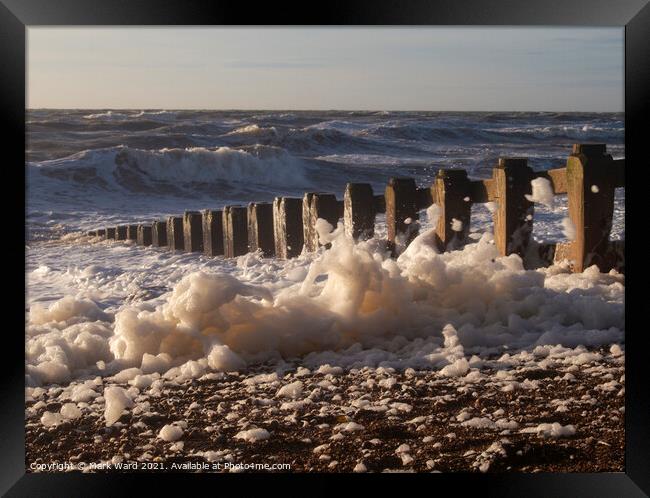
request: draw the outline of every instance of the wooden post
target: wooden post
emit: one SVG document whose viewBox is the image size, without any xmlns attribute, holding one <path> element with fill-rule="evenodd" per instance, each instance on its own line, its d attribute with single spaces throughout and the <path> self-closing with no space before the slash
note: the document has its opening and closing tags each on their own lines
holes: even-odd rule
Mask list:
<svg viewBox="0 0 650 498">
<path fill-rule="evenodd" d="M 219 210 L 204 210 L 202 215 L 203 235 L 203 247 L 205 255 L 212 257 L 224 254 L 223 217 L 223 211 Z"/>
<path fill-rule="evenodd" d="M 180 251 L 184 250 L 183 220 L 183 217 L 177 216 L 169 216 L 167 222 L 167 235 L 168 245 L 169 249 L 173 251 L 180 250 Z"/>
<path fill-rule="evenodd" d="M 340 203 L 336 198 L 334 194 L 328 193 L 311 193 L 304 196 L 303 201 L 303 209 L 304 243 L 306 250 L 312 252 L 317 250 L 320 245 L 318 233 L 315 226 L 316 222 L 319 218 L 323 219 L 332 225 L 333 229 L 336 229 L 340 215 Z"/>
<path fill-rule="evenodd" d="M 183 226 L 184 248 L 185 252 L 203 252 L 202 216 L 201 213 L 197 211 L 185 211 L 183 217 Z"/>
<path fill-rule="evenodd" d="M 230 258 L 242 255 L 248 253 L 247 214 L 247 208 L 240 206 L 225 206 L 223 213 L 223 226 L 224 248 L 224 257 Z"/>
<path fill-rule="evenodd" d="M 115 227 L 107 227 L 106 230 L 105 235 L 106 233 L 106 239 L 115 239 L 115 234 L 116 230 Z"/>
<path fill-rule="evenodd" d="M 304 241 L 302 217 L 302 199 L 285 197 L 276 197 L 273 204 L 274 231 L 275 241 L 275 252 L 277 257 L 286 259 L 300 255 L 302 251 Z"/>
<path fill-rule="evenodd" d="M 269 257 L 275 254 L 274 228 L 273 221 L 273 205 L 270 203 L 259 203 L 253 202 L 248 204 L 248 249 L 252 252 L 261 250 L 264 256 Z"/>
<path fill-rule="evenodd" d="M 348 183 L 345 190 L 344 199 L 344 219 L 345 233 L 355 240 L 363 240 L 371 238 L 374 234 L 374 230 L 376 210 L 376 203 L 371 185 L 366 183 Z"/>
<path fill-rule="evenodd" d="M 589 266 L 596 264 L 602 272 L 607 272 L 615 265 L 615 259 L 609 239 L 612 225 L 614 196 L 616 174 L 612 156 L 606 153 L 606 144 L 574 144 L 572 153 L 567 160 L 566 175 L 569 215 L 575 229 L 575 239 L 570 244 L 569 254 L 571 255 L 572 267 L 575 272 L 581 272 Z"/>
<path fill-rule="evenodd" d="M 451 170 L 447 169 L 440 169 L 434 182 L 436 202 L 440 208 L 440 215 L 436 229 L 436 237 L 439 248 L 442 251 L 460 248 L 466 243 L 469 232 L 471 208 L 470 195 L 470 183 L 466 171 L 462 169 Z"/>
<path fill-rule="evenodd" d="M 127 234 L 127 226 L 125 225 L 118 225 L 115 229 L 115 240 L 119 241 L 124 240 L 126 240 Z"/>
<path fill-rule="evenodd" d="M 407 246 L 417 235 L 417 225 L 413 224 L 418 220 L 417 205 L 417 189 L 415 180 L 408 178 L 391 178 L 385 190 L 386 220 L 387 230 L 388 247 L 395 256 L 396 244 L 399 235 L 407 235 L 405 242 Z"/>
<path fill-rule="evenodd" d="M 148 225 L 140 224 L 137 231 L 137 245 L 148 246 L 152 245 L 152 226 Z"/>
<path fill-rule="evenodd" d="M 311 210 L 312 200 L 315 194 L 314 192 L 309 192 L 304 194 L 302 202 L 302 212 L 303 234 L 304 247 L 307 252 L 312 252 L 316 250 L 318 246 L 317 240 L 317 235 L 314 227 L 311 221 Z"/>
<path fill-rule="evenodd" d="M 531 181 L 534 175 L 525 158 L 500 158 L 497 167 L 493 169 L 493 178 L 497 208 L 493 215 L 494 221 L 494 234 L 495 242 L 500 254 L 504 256 L 515 253 L 523 258 L 531 239 L 534 208 L 533 203 L 527 200 L 525 196 L 532 193 Z"/>
<path fill-rule="evenodd" d="M 165 221 L 154 221 L 152 224 L 152 246 L 157 247 L 168 247 L 167 232 L 167 225 Z"/>
<path fill-rule="evenodd" d="M 104 239 L 106 238 L 106 230 L 104 229 L 100 229 L 96 230 L 96 236 L 101 238 Z"/>
<path fill-rule="evenodd" d="M 130 240 L 137 241 L 137 235 L 138 225 L 132 224 L 127 226 L 127 232 L 126 236 L 127 240 Z"/>
</svg>

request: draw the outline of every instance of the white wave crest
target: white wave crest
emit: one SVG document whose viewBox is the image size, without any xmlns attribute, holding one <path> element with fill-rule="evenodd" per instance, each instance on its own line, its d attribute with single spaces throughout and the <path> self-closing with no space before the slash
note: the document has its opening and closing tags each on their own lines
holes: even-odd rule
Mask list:
<svg viewBox="0 0 650 498">
<path fill-rule="evenodd" d="M 253 146 L 245 150 L 226 147 L 211 149 L 201 147 L 182 149 L 143 150 L 121 146 L 106 149 L 86 150 L 65 158 L 30 164 L 41 174 L 62 180 L 100 187 L 138 191 L 146 189 L 153 192 L 162 185 L 175 185 L 222 182 L 284 187 L 300 187 L 309 185 L 306 175 L 307 165 L 280 148 L 264 146 Z"/>
</svg>

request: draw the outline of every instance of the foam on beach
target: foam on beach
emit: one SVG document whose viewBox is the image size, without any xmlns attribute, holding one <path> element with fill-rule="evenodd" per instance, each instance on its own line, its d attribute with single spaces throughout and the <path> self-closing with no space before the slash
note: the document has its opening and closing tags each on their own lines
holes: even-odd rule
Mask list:
<svg viewBox="0 0 650 498">
<path fill-rule="evenodd" d="M 82 376 L 114 375 L 132 368 L 128 381 L 155 372 L 171 377 L 193 378 L 211 371 L 240 371 L 260 362 L 300 357 L 307 369 L 327 365 L 347 368 L 369 366 L 436 369 L 448 375 L 466 375 L 473 353 L 561 344 L 568 347 L 622 343 L 624 336 L 624 277 L 614 271 L 602 275 L 595 266 L 577 275 L 561 265 L 526 271 L 519 256 L 499 257 L 490 232 L 462 250 L 439 254 L 434 245 L 434 230 L 424 230 L 396 260 L 390 258 L 379 238 L 356 244 L 345 236 L 341 224 L 330 234 L 326 223 L 317 226 L 323 241 L 331 241 L 332 249 L 309 256 L 299 273 L 281 283 L 249 280 L 246 272 L 236 275 L 205 269 L 187 274 L 154 306 L 142 303 L 124 304 L 113 314 L 102 311 L 100 303 L 67 296 L 46 308 L 35 306 L 30 310 L 26 345 L 27 385 L 63 383 Z M 245 265 L 267 265 L 269 261 L 247 255 Z"/>
</svg>

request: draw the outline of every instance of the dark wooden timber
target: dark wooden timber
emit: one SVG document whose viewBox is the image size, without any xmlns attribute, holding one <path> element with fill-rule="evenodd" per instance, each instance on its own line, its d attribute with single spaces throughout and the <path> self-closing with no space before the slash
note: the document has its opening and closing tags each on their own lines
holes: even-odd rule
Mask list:
<svg viewBox="0 0 650 498">
<path fill-rule="evenodd" d="M 336 198 L 334 194 L 328 193 L 311 193 L 309 201 L 307 199 L 308 193 L 303 199 L 303 214 L 304 236 L 304 244 L 307 251 L 316 251 L 322 244 L 319 239 L 319 235 L 316 229 L 316 223 L 318 219 L 323 219 L 331 225 L 333 230 L 337 228 L 338 221 L 341 216 L 340 203 Z M 306 202 L 310 202 L 308 207 L 304 206 Z"/>
<path fill-rule="evenodd" d="M 136 241 L 137 239 L 137 235 L 138 225 L 134 224 L 132 224 L 127 226 L 127 232 L 126 236 L 127 240 L 131 240 Z"/>
<path fill-rule="evenodd" d="M 497 167 L 493 169 L 493 177 L 497 206 L 493 215 L 494 221 L 494 233 L 495 243 L 501 255 L 518 254 L 523 258 L 530 242 L 532 233 L 532 222 L 534 211 L 534 205 L 524 196 L 532 194 L 531 181 L 534 177 L 534 173 L 527 164 L 527 158 L 500 158 Z"/>
<path fill-rule="evenodd" d="M 253 202 L 248 204 L 248 245 L 249 251 L 254 252 L 260 250 L 265 257 L 272 257 L 275 253 L 275 247 L 273 217 L 273 207 L 272 203 L 259 203 Z"/>
<path fill-rule="evenodd" d="M 202 213 L 203 250 L 205 255 L 212 257 L 218 256 L 224 254 L 223 219 L 223 211 L 219 210 L 204 210 Z"/>
<path fill-rule="evenodd" d="M 304 240 L 302 217 L 302 199 L 286 197 L 278 197 L 274 199 L 273 207 L 275 250 L 276 256 L 283 259 L 295 257 L 301 254 L 303 248 Z"/>
<path fill-rule="evenodd" d="M 167 232 L 167 222 L 158 220 L 152 223 L 152 246 L 157 247 L 168 247 Z"/>
<path fill-rule="evenodd" d="M 199 211 L 186 211 L 183 216 L 184 251 L 189 252 L 203 252 L 203 237 L 202 216 Z"/>
<path fill-rule="evenodd" d="M 344 197 L 344 219 L 345 233 L 355 240 L 365 240 L 373 237 L 374 231 L 376 208 L 382 206 L 385 213 L 385 203 L 383 202 L 383 196 L 376 196 L 382 198 L 382 200 L 377 199 L 373 194 L 372 185 L 365 183 L 348 183 L 345 190 Z"/>
<path fill-rule="evenodd" d="M 115 229 L 115 240 L 119 241 L 126 240 L 127 234 L 127 226 L 125 225 L 118 225 Z"/>
<path fill-rule="evenodd" d="M 454 249 L 458 249 L 467 242 L 470 224 L 471 206 L 471 186 L 465 170 L 459 169 L 452 170 L 448 169 L 440 169 L 435 180 L 435 196 L 439 209 L 439 216 L 436 231 L 438 247 L 441 251 Z"/>
<path fill-rule="evenodd" d="M 579 272 L 594 264 L 603 272 L 609 271 L 616 263 L 610 254 L 611 248 L 609 237 L 612 227 L 614 196 L 617 180 L 616 167 L 611 155 L 607 154 L 605 144 L 575 144 L 572 153 L 567 160 L 566 175 L 569 215 L 575 229 L 575 240 L 571 241 L 568 253 L 574 271 Z"/>
<path fill-rule="evenodd" d="M 144 246 L 148 246 L 152 245 L 152 226 L 147 224 L 139 224 L 137 232 L 137 245 Z"/>
<path fill-rule="evenodd" d="M 391 178 L 385 190 L 386 220 L 388 248 L 395 254 L 399 236 L 404 236 L 403 244 L 407 245 L 416 237 L 418 232 L 417 225 L 418 218 L 417 201 L 417 187 L 414 179 L 410 178 Z"/>
<path fill-rule="evenodd" d="M 184 251 L 184 246 L 183 221 L 183 217 L 179 216 L 170 216 L 167 220 L 167 240 L 169 249 L 173 251 Z"/>
<path fill-rule="evenodd" d="M 247 215 L 247 208 L 242 206 L 225 206 L 223 213 L 223 227 L 224 249 L 224 257 L 231 258 L 246 254 L 248 252 Z"/>
</svg>

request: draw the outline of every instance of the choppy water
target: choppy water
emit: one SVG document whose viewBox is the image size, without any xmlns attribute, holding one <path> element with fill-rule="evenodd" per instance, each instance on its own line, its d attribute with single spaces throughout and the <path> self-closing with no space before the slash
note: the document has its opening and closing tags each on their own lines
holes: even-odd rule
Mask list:
<svg viewBox="0 0 650 498">
<path fill-rule="evenodd" d="M 373 335 L 424 337 L 435 342 L 445 324 L 456 326 L 463 346 L 608 343 L 621 340 L 624 326 L 622 278 L 591 273 L 582 275 L 522 272 L 512 260 L 495 262 L 494 246 L 473 243 L 467 251 L 434 256 L 424 239 L 411 245 L 413 252 L 395 263 L 380 260 L 371 245 L 363 248 L 348 247 L 341 239 L 327 255 L 305 255 L 287 262 L 250 255 L 230 260 L 98 240 L 81 235 L 85 230 L 126 222 L 144 222 L 191 209 L 217 208 L 227 204 L 269 200 L 279 194 L 301 196 L 306 191 L 333 191 L 340 199 L 346 182 L 368 182 L 380 193 L 391 176 L 413 177 L 421 187 L 429 184 L 439 168 L 466 168 L 472 178 L 487 178 L 500 156 L 525 156 L 536 170 L 563 166 L 574 142 L 602 142 L 615 158 L 624 157 L 623 114 L 174 111 L 92 111 L 34 110 L 28 112 L 27 215 L 27 306 L 56 304 L 48 310 L 31 313 L 26 339 L 27 363 L 32 369 L 28 384 L 101 373 L 96 361 L 129 360 L 110 368 L 141 364 L 142 353 L 168 352 L 177 361 L 185 361 L 188 349 L 170 345 L 180 337 L 209 341 L 187 358 L 205 358 L 215 345 L 224 344 L 236 351 L 307 352 L 347 346 L 357 339 L 365 348 L 376 343 Z M 566 196 L 556 196 L 557 205 L 552 209 L 536 205 L 534 234 L 537 239 L 563 240 L 561 221 L 566 215 Z M 471 232 L 491 231 L 490 214 L 483 205 L 474 206 Z M 251 286 L 273 303 L 265 305 L 225 298 Z M 618 189 L 613 237 L 624 237 L 624 191 Z M 218 320 L 213 325 L 215 309 L 228 315 L 233 331 Z M 148 318 L 133 313 L 158 310 Z M 210 323 L 205 331 L 195 324 Z M 379 219 L 377 237 L 383 236 Z"/>
<path fill-rule="evenodd" d="M 624 157 L 623 114 L 548 113 L 318 112 L 185 111 L 88 111 L 36 110 L 28 112 L 28 220 L 31 239 L 49 238 L 71 230 L 86 229 L 120 221 L 149 219 L 191 208 L 218 207 L 228 203 L 271 199 L 278 194 L 300 195 L 308 189 L 330 190 L 340 195 L 347 181 L 367 181 L 380 191 L 393 175 L 414 177 L 421 186 L 430 183 L 438 168 L 466 168 L 472 177 L 488 177 L 499 156 L 526 156 L 535 170 L 563 166 L 573 142 L 603 142 L 615 157 Z"/>
</svg>

